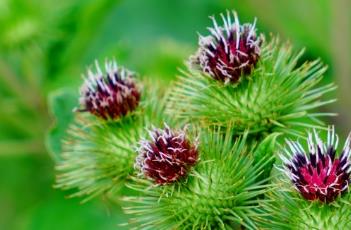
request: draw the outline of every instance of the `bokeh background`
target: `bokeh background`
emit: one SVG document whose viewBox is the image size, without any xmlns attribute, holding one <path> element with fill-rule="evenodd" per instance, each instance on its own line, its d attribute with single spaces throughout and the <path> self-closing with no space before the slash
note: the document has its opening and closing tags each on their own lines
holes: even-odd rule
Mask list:
<svg viewBox="0 0 351 230">
<path fill-rule="evenodd" d="M 224 0 L 179 0 L 175 1 L 153 0 L 22 0 L 0 0 L 0 229 L 120 229 L 117 225 L 125 219 L 116 205 L 102 202 L 98 199 L 82 205 L 79 199 L 65 199 L 66 193 L 54 189 L 54 159 L 46 147 L 46 143 L 51 142 L 45 136 L 54 122 L 52 102 L 56 96 L 63 93 L 62 88 L 76 96 L 81 80 L 81 75 L 96 59 L 103 60 L 107 57 L 115 57 L 119 63 L 138 72 L 142 75 L 160 80 L 167 86 L 178 73 L 178 68 L 184 67 L 184 60 L 195 51 L 197 43 L 197 32 L 206 34 L 206 27 L 211 25 L 208 15 L 217 15 L 227 9 L 234 9 L 238 12 L 241 22 L 253 22 L 254 16 L 258 18 L 258 29 L 269 37 L 270 33 L 279 35 L 282 40 L 289 40 L 298 50 L 306 46 L 305 60 L 320 58 L 330 67 L 324 82 L 335 82 L 339 87 L 334 96 L 338 98 L 338 102 L 322 109 L 326 111 L 338 112 L 339 116 L 331 119 L 326 123 L 335 123 L 338 131 L 345 136 L 351 127 L 351 0 L 248 0 L 244 1 Z M 63 130 L 55 130 L 58 137 Z M 70 121 L 68 116 L 63 122 Z M 68 102 L 62 100 L 63 106 Z"/>
</svg>

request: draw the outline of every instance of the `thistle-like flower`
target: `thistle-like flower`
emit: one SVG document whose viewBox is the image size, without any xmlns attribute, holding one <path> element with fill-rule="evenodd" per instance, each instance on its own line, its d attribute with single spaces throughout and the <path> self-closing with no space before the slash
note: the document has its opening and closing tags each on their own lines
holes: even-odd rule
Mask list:
<svg viewBox="0 0 351 230">
<path fill-rule="evenodd" d="M 247 153 L 251 153 L 255 156 L 265 153 L 270 152 L 270 144 L 275 145 L 275 137 L 271 135 L 259 144 L 247 145 L 248 132 L 239 138 L 233 138 L 234 132 L 230 126 L 226 130 L 215 128 L 199 130 L 199 144 L 197 149 L 201 156 L 201 160 L 194 166 L 194 170 L 187 177 L 187 183 L 177 184 L 169 186 L 151 186 L 153 182 L 139 179 L 129 186 L 143 195 L 123 197 L 126 203 L 125 212 L 134 215 L 129 223 L 133 229 L 165 229 L 258 229 L 253 219 L 261 212 L 257 209 L 257 199 L 267 192 L 268 185 L 263 184 L 264 180 L 259 179 L 264 167 L 272 158 L 266 155 L 255 163 L 254 157 L 248 157 Z M 182 144 L 184 133 L 176 133 L 166 129 L 162 131 L 158 130 L 153 132 L 152 137 L 154 141 L 142 150 L 142 161 L 154 163 L 161 167 L 150 166 L 157 170 L 176 167 L 168 162 L 175 162 L 176 158 L 166 157 L 162 154 L 153 154 L 161 149 L 155 145 L 164 145 L 163 136 L 168 144 L 177 142 Z M 192 165 L 196 156 L 196 147 L 177 147 L 185 149 L 184 153 L 188 156 L 193 155 L 190 159 Z M 161 165 L 161 156 L 163 156 L 164 165 Z M 265 199 L 261 203 L 267 203 Z M 148 153 L 149 157 L 145 157 Z"/>
<path fill-rule="evenodd" d="M 190 57 L 190 61 L 191 65 L 210 75 L 214 79 L 227 83 L 237 83 L 242 74 L 250 74 L 253 68 L 258 61 L 260 54 L 260 46 L 262 42 L 262 37 L 256 35 L 255 20 L 253 24 L 246 24 L 240 25 L 236 12 L 233 12 L 234 18 L 233 24 L 229 10 L 226 18 L 222 13 L 221 16 L 225 27 L 218 26 L 215 18 L 211 17 L 214 27 L 207 29 L 210 31 L 211 35 L 204 37 L 200 35 L 199 40 L 199 48 L 196 54 Z"/>
<path fill-rule="evenodd" d="M 143 127 L 149 127 L 151 124 L 162 125 L 164 121 L 171 122 L 173 121 L 164 114 L 164 109 L 166 101 L 164 96 L 157 84 L 153 83 L 153 90 L 146 90 L 138 109 L 132 116 L 126 116 L 113 122 L 97 122 L 89 116 L 74 116 L 74 120 L 65 132 L 66 134 L 62 140 L 62 151 L 58 154 L 56 167 L 57 171 L 56 183 L 55 187 L 65 190 L 69 190 L 71 194 L 69 197 L 82 197 L 84 202 L 101 195 L 105 198 L 110 198 L 115 199 L 121 195 L 120 191 L 126 184 L 130 185 L 132 177 L 136 172 L 134 166 L 137 155 L 135 148 L 135 144 L 148 133 Z M 143 85 L 146 89 L 150 89 L 149 81 L 145 81 Z M 69 97 L 65 96 L 58 99 L 62 100 L 74 98 L 74 96 Z M 56 127 L 62 127 L 61 123 Z"/>
<path fill-rule="evenodd" d="M 288 175 L 295 187 L 306 200 L 320 200 L 321 202 L 328 203 L 333 202 L 336 198 L 349 189 L 351 168 L 350 155 L 351 151 L 350 148 L 351 136 L 348 137 L 341 153 L 338 157 L 336 153 L 338 142 L 338 136 L 335 134 L 334 127 L 328 129 L 328 136 L 326 144 L 322 141 L 315 130 L 313 135 L 310 133 L 307 140 L 309 150 L 305 152 L 300 143 L 288 141 L 290 151 L 286 150 L 286 152 L 290 159 L 287 159 L 284 155 L 280 155 L 285 164 L 284 167 L 285 168 L 284 172 Z"/>
<path fill-rule="evenodd" d="M 136 168 L 140 169 L 143 174 L 151 179 L 156 183 L 161 185 L 173 183 L 186 176 L 190 168 L 197 162 L 198 156 L 197 145 L 190 142 L 186 137 L 185 131 L 172 131 L 166 124 L 164 129 L 158 129 L 154 128 L 149 134 L 152 140 L 142 140 L 140 143 L 139 154 L 136 160 Z"/>
<path fill-rule="evenodd" d="M 128 113 L 134 111 L 138 105 L 140 100 L 140 93 L 133 79 L 134 74 L 122 67 L 118 67 L 116 61 L 106 61 L 105 66 L 105 70 L 103 73 L 97 61 L 96 62 L 96 73 L 94 73 L 89 69 L 83 85 L 82 86 L 80 92 L 80 104 L 81 108 L 77 109 L 77 111 L 88 111 L 96 116 L 106 120 L 111 119 L 116 119 L 124 116 Z"/>
</svg>

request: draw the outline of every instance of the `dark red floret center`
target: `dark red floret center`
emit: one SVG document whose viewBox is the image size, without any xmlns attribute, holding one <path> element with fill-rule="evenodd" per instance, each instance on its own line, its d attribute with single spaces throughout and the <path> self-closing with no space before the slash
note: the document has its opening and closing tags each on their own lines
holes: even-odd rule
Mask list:
<svg viewBox="0 0 351 230">
<path fill-rule="evenodd" d="M 344 159 L 342 154 L 339 158 L 335 159 L 335 149 L 329 147 L 326 154 L 322 154 L 319 148 L 317 154 L 309 154 L 309 162 L 307 162 L 303 154 L 296 154 L 292 164 L 294 165 L 287 165 L 288 169 L 298 178 L 293 178 L 293 182 L 296 186 L 304 198 L 308 200 L 319 200 L 328 203 L 334 201 L 344 190 L 345 186 L 347 186 L 350 181 L 350 175 L 347 171 L 349 167 L 344 167 L 346 163 L 346 156 Z"/>
<path fill-rule="evenodd" d="M 252 68 L 254 67 L 258 60 L 259 56 L 256 52 L 255 47 L 248 44 L 245 36 L 241 37 L 238 48 L 236 46 L 236 40 L 234 36 L 235 32 L 232 32 L 227 39 L 228 46 L 229 52 L 227 53 L 225 49 L 225 44 L 220 40 L 215 48 L 209 45 L 207 48 L 215 55 L 213 56 L 207 54 L 209 62 L 208 64 L 211 70 L 214 74 L 214 78 L 218 80 L 224 81 L 228 77 L 222 73 L 218 67 L 218 64 L 222 65 L 224 69 L 231 77 L 231 82 L 237 82 L 242 74 L 246 75 L 251 73 Z"/>
<path fill-rule="evenodd" d="M 96 91 L 87 91 L 85 97 L 85 110 L 90 112 L 93 114 L 106 120 L 109 119 L 114 119 L 125 116 L 128 113 L 136 109 L 139 103 L 140 99 L 140 94 L 134 82 L 130 79 L 123 80 L 118 78 L 119 77 L 114 76 L 117 82 L 115 85 L 109 77 L 101 81 L 105 81 L 106 85 L 109 89 L 109 91 L 104 89 L 98 84 L 96 84 Z"/>
<path fill-rule="evenodd" d="M 145 175 L 151 178 L 158 184 L 166 184 L 171 183 L 180 179 L 186 176 L 191 166 L 192 166 L 197 162 L 198 154 L 196 148 L 190 144 L 188 140 L 180 138 L 173 136 L 166 138 L 161 138 L 158 134 L 155 143 L 150 143 L 151 151 L 144 149 L 144 155 L 145 159 L 144 164 L 144 171 Z"/>
</svg>

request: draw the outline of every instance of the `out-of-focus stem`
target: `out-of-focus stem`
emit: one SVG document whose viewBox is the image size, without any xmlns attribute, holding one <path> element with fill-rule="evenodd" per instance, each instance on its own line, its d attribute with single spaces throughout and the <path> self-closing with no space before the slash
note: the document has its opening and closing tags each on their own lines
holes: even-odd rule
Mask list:
<svg viewBox="0 0 351 230">
<path fill-rule="evenodd" d="M 40 154 L 45 153 L 45 148 L 42 140 L 40 139 L 37 139 L 33 140 L 12 140 L 0 141 L 0 157 L 3 156 L 10 156 L 32 154 Z"/>
<path fill-rule="evenodd" d="M 25 88 L 25 83 L 21 83 L 16 75 L 7 64 L 1 58 L 0 61 L 0 81 L 14 93 L 21 101 L 24 106 L 29 109 L 33 109 L 32 97 L 31 96 L 28 92 L 28 88 Z"/>
<path fill-rule="evenodd" d="M 351 17 L 350 12 L 351 6 L 351 2 L 348 0 L 334 0 L 330 1 L 332 13 L 331 36 L 331 47 L 333 58 L 333 63 L 335 79 L 338 86 L 338 101 L 337 108 L 339 115 L 336 122 L 338 126 L 344 134 L 350 130 L 351 126 L 351 101 L 350 97 L 351 93 L 350 89 L 351 87 Z"/>
</svg>

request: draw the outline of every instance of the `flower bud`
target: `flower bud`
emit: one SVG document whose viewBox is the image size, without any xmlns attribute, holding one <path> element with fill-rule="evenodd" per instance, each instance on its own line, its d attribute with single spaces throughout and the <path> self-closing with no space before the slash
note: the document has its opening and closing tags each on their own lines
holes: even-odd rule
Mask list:
<svg viewBox="0 0 351 230">
<path fill-rule="evenodd" d="M 281 156 L 285 164 L 285 173 L 288 175 L 295 187 L 306 200 L 319 200 L 325 203 L 329 203 L 333 201 L 344 192 L 348 190 L 350 182 L 351 163 L 350 160 L 350 147 L 351 135 L 347 139 L 341 154 L 337 156 L 336 151 L 338 143 L 338 138 L 334 132 L 334 128 L 330 128 L 328 132 L 328 139 L 326 143 L 322 142 L 317 133 L 309 134 L 308 141 L 309 151 L 304 150 L 299 142 L 288 142 L 290 149 L 289 155 L 292 155 L 289 160 L 285 156 Z"/>
<path fill-rule="evenodd" d="M 143 140 L 140 142 L 139 155 L 136 162 L 136 167 L 140 169 L 143 174 L 153 180 L 158 184 L 169 184 L 179 180 L 187 175 L 191 167 L 197 162 L 198 156 L 197 145 L 192 144 L 186 137 L 185 131 L 173 131 L 167 126 L 163 129 L 154 129 L 148 133 L 150 133 L 151 140 Z"/>
<path fill-rule="evenodd" d="M 192 66 L 208 74 L 215 79 L 227 83 L 237 83 L 239 80 L 242 74 L 249 75 L 259 59 L 260 53 L 260 46 L 262 42 L 262 37 L 256 35 L 256 29 L 255 27 L 256 21 L 252 24 L 246 24 L 240 25 L 236 12 L 233 12 L 234 18 L 233 22 L 230 14 L 228 10 L 226 18 L 222 13 L 221 15 L 223 22 L 223 27 L 218 26 L 215 18 L 211 17 L 213 22 L 214 28 L 208 28 L 211 33 L 211 35 L 204 37 L 200 35 L 199 42 L 199 48 L 196 54 L 190 57 L 190 62 Z"/>
<path fill-rule="evenodd" d="M 84 83 L 81 88 L 80 93 L 81 94 L 80 103 L 81 108 L 77 109 L 79 111 L 87 111 L 105 120 L 120 118 L 133 111 L 137 108 L 140 100 L 140 93 L 133 79 L 134 75 L 133 73 L 127 70 L 122 67 L 118 67 L 116 61 L 106 61 L 105 66 L 105 71 L 102 72 L 97 61 L 96 64 L 96 74 L 89 70 Z"/>
</svg>

